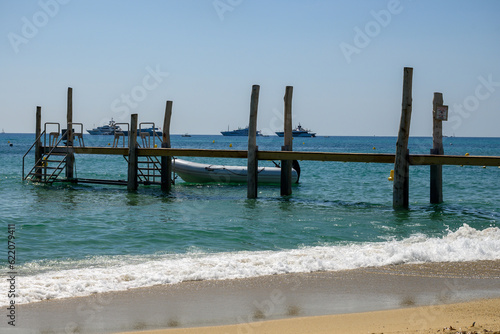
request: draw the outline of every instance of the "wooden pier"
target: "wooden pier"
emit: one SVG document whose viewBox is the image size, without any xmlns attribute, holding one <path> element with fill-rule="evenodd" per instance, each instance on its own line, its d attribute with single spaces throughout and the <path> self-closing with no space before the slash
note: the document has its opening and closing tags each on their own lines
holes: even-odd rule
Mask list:
<svg viewBox="0 0 500 334">
<path fill-rule="evenodd" d="M 126 185 L 129 191 L 136 191 L 139 184 L 160 184 L 162 191 L 170 192 L 172 184 L 172 157 L 203 157 L 247 159 L 247 198 L 252 199 L 257 197 L 258 172 L 258 160 L 282 160 L 281 196 L 289 196 L 292 192 L 291 182 L 292 160 L 335 161 L 346 162 L 394 164 L 393 208 L 398 209 L 407 209 L 409 201 L 409 167 L 413 165 L 430 165 L 430 203 L 439 203 L 443 201 L 442 186 L 442 165 L 500 166 L 500 156 L 464 156 L 444 155 L 442 143 L 442 121 L 446 119 L 447 106 L 443 106 L 443 98 L 441 93 L 435 93 L 433 103 L 433 146 L 430 150 L 431 154 L 409 154 L 408 145 L 412 107 L 412 84 L 413 68 L 405 68 L 404 72 L 401 120 L 395 154 L 365 153 L 297 152 L 292 150 L 292 98 L 293 86 L 286 87 L 284 99 L 284 144 L 279 151 L 259 151 L 256 142 L 256 136 L 259 92 L 260 88 L 257 84 L 252 87 L 250 106 L 248 150 L 187 149 L 171 148 L 170 139 L 170 121 L 172 113 L 172 101 L 166 101 L 162 138 L 158 138 L 160 146 L 147 144 L 140 146 L 137 140 L 139 134 L 145 143 L 142 133 L 138 131 L 138 114 L 131 114 L 128 147 L 118 147 L 119 134 L 115 134 L 116 144 L 112 147 L 88 147 L 83 144 L 83 124 L 73 122 L 72 89 L 68 87 L 67 116 L 66 132 L 61 134 L 60 139 L 52 133 L 47 133 L 47 125 L 56 123 L 46 123 L 42 132 L 41 107 L 36 108 L 36 140 L 23 158 L 23 178 L 38 182 L 51 183 L 57 181 L 63 182 Z M 128 164 L 128 181 L 79 179 L 74 177 L 74 156 L 78 154 L 117 155 L 126 157 Z M 33 147 L 35 151 L 35 164 L 29 173 L 25 174 L 24 159 Z M 81 125 L 81 133 L 74 129 L 74 125 Z M 49 136 L 49 145 L 46 144 L 45 136 Z M 65 178 L 60 177 L 61 171 L 65 171 Z M 142 162 L 149 167 L 139 167 Z M 157 139 L 153 133 L 153 142 Z M 76 142 L 75 138 L 82 139 Z"/>
</svg>

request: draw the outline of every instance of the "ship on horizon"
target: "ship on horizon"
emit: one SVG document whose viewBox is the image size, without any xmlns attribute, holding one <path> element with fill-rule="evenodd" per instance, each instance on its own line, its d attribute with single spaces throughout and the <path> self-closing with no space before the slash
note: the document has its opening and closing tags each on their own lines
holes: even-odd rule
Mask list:
<svg viewBox="0 0 500 334">
<path fill-rule="evenodd" d="M 121 129 L 112 118 L 107 125 L 102 126 L 86 131 L 91 135 L 114 135 L 117 133 L 123 134 L 125 136 L 129 136 L 129 131 Z M 155 135 L 162 136 L 162 133 L 158 127 L 152 127 L 147 128 L 143 128 L 139 127 L 137 131 L 137 136 L 139 136 L 143 133 L 148 133 L 152 136 Z"/>
<path fill-rule="evenodd" d="M 120 127 L 116 125 L 116 122 L 112 119 L 111 118 L 108 125 L 101 126 L 90 130 L 87 129 L 87 132 L 91 135 L 114 135 L 116 131 L 117 132 L 121 132 L 122 131 Z"/>
<path fill-rule="evenodd" d="M 303 128 L 299 123 L 298 127 L 292 130 L 292 137 L 315 137 L 317 133 L 311 132 L 311 130 Z M 280 137 L 284 137 L 284 132 L 282 131 L 280 132 L 274 132 Z"/>
<path fill-rule="evenodd" d="M 247 126 L 244 128 L 239 128 L 235 130 L 229 130 L 229 125 L 227 131 L 221 131 L 221 134 L 224 136 L 247 136 L 248 138 L 249 130 L 249 126 Z M 260 130 L 257 130 L 256 133 L 257 136 L 262 136 L 262 134 Z"/>
</svg>

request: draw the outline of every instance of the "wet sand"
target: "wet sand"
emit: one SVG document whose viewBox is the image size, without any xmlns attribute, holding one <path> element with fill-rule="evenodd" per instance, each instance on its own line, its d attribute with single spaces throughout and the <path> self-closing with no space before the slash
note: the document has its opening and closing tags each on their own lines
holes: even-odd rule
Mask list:
<svg viewBox="0 0 500 334">
<path fill-rule="evenodd" d="M 184 329 L 174 329 L 132 332 L 144 334 L 190 334 L 199 333 L 203 334 L 236 333 L 285 333 L 289 334 L 310 333 L 314 334 L 327 333 L 351 334 L 366 333 L 390 333 L 394 334 L 415 333 L 462 333 L 472 334 L 477 333 L 500 334 L 500 299 L 489 299 L 455 304 L 447 304 L 382 311 L 324 316 L 275 320 L 249 323 L 245 324 Z"/>
<path fill-rule="evenodd" d="M 272 333 L 276 332 L 299 333 L 321 333 L 322 328 L 333 322 L 338 333 L 357 333 L 346 329 L 362 325 L 361 319 L 373 319 L 373 326 L 368 332 L 401 333 L 405 328 L 383 330 L 381 326 L 394 326 L 406 323 L 446 326 L 453 325 L 442 305 L 471 301 L 487 298 L 491 298 L 463 307 L 470 316 L 461 326 L 471 325 L 470 320 L 482 317 L 487 320 L 475 320 L 478 326 L 482 324 L 492 326 L 484 315 L 490 312 L 498 319 L 500 294 L 500 261 L 479 261 L 463 263 L 440 263 L 416 265 L 400 265 L 344 271 L 278 275 L 254 278 L 217 281 L 199 281 L 157 286 L 69 299 L 47 301 L 18 306 L 16 327 L 43 333 L 109 333 L 164 329 L 174 329 L 183 333 Z M 375 320 L 384 318 L 381 314 L 361 313 L 392 309 L 398 316 L 377 324 Z M 416 306 L 432 305 L 428 311 L 420 311 Z M 308 328 L 298 326 L 298 321 L 307 323 Z M 286 327 L 270 329 L 265 329 L 276 324 Z M 205 328 L 199 327 L 230 325 L 234 326 Z M 189 332 L 186 327 L 198 327 Z M 411 312 L 405 316 L 397 312 Z M 359 331 L 366 333 L 365 327 Z M 331 329 L 322 332 L 332 333 Z"/>
</svg>

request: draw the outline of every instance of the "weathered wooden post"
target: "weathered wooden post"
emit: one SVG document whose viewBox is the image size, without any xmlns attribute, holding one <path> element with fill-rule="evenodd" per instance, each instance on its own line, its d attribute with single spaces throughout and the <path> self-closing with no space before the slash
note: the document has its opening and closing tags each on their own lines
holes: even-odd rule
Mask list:
<svg viewBox="0 0 500 334">
<path fill-rule="evenodd" d="M 168 193 L 171 189 L 172 181 L 171 183 L 172 167 L 172 157 L 168 156 L 161 156 L 161 190 Z M 170 123 L 172 111 L 172 101 L 167 101 L 166 104 L 164 119 L 162 137 L 162 148 L 171 148 L 170 135 Z"/>
<path fill-rule="evenodd" d="M 137 178 L 138 170 L 137 139 L 138 114 L 131 114 L 131 127 L 129 133 L 129 151 L 128 172 L 128 176 L 127 191 L 136 191 L 138 187 L 138 182 Z"/>
<path fill-rule="evenodd" d="M 257 198 L 258 169 L 258 165 L 257 152 L 258 148 L 256 144 L 257 122 L 258 103 L 259 97 L 260 85 L 253 85 L 252 90 L 250 108 L 249 126 L 248 143 L 248 150 L 247 173 L 247 199 L 253 199 Z"/>
<path fill-rule="evenodd" d="M 435 91 L 433 101 L 433 147 L 430 151 L 430 154 L 440 155 L 444 154 L 442 135 L 442 122 L 447 120 L 448 107 L 443 105 L 443 98 L 442 93 L 436 92 Z M 443 201 L 442 186 L 442 165 L 430 165 L 430 203 L 435 204 L 441 203 Z"/>
<path fill-rule="evenodd" d="M 37 106 L 36 111 L 36 124 L 35 135 L 36 139 L 35 150 L 35 165 L 39 165 L 39 163 L 41 160 L 43 156 L 42 146 L 41 141 L 41 106 Z M 40 180 L 41 178 L 42 169 L 38 166 L 35 170 L 35 174 L 33 177 L 34 180 Z"/>
<path fill-rule="evenodd" d="M 72 129 L 73 123 L 73 119 L 72 96 L 72 88 L 68 86 L 67 99 L 67 116 L 66 139 L 67 154 L 66 161 L 66 178 L 70 180 L 74 178 L 74 159 L 75 161 L 73 150 L 73 133 Z"/>
<path fill-rule="evenodd" d="M 409 205 L 409 155 L 408 146 L 412 107 L 412 84 L 413 68 L 405 67 L 404 72 L 403 88 L 402 109 L 399 132 L 396 147 L 394 174 L 393 197 L 393 209 L 407 209 Z"/>
<path fill-rule="evenodd" d="M 293 86 L 287 86 L 284 98 L 284 146 L 280 149 L 283 151 L 293 151 L 292 144 L 293 140 L 292 133 L 292 104 Z M 281 160 L 281 195 L 283 196 L 292 195 L 292 160 Z"/>
</svg>

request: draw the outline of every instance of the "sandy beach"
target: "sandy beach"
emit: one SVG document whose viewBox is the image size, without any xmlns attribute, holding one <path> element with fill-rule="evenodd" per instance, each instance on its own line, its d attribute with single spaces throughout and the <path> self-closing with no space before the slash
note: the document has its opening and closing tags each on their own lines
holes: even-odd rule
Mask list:
<svg viewBox="0 0 500 334">
<path fill-rule="evenodd" d="M 445 328 L 476 330 L 500 331 L 500 261 L 480 261 L 476 262 L 398 265 L 333 272 L 277 275 L 245 279 L 214 281 L 196 281 L 109 293 L 97 294 L 87 297 L 52 300 L 19 306 L 17 328 L 46 333 L 112 333 L 136 331 L 147 331 L 154 333 L 385 333 L 442 333 Z"/>
</svg>

